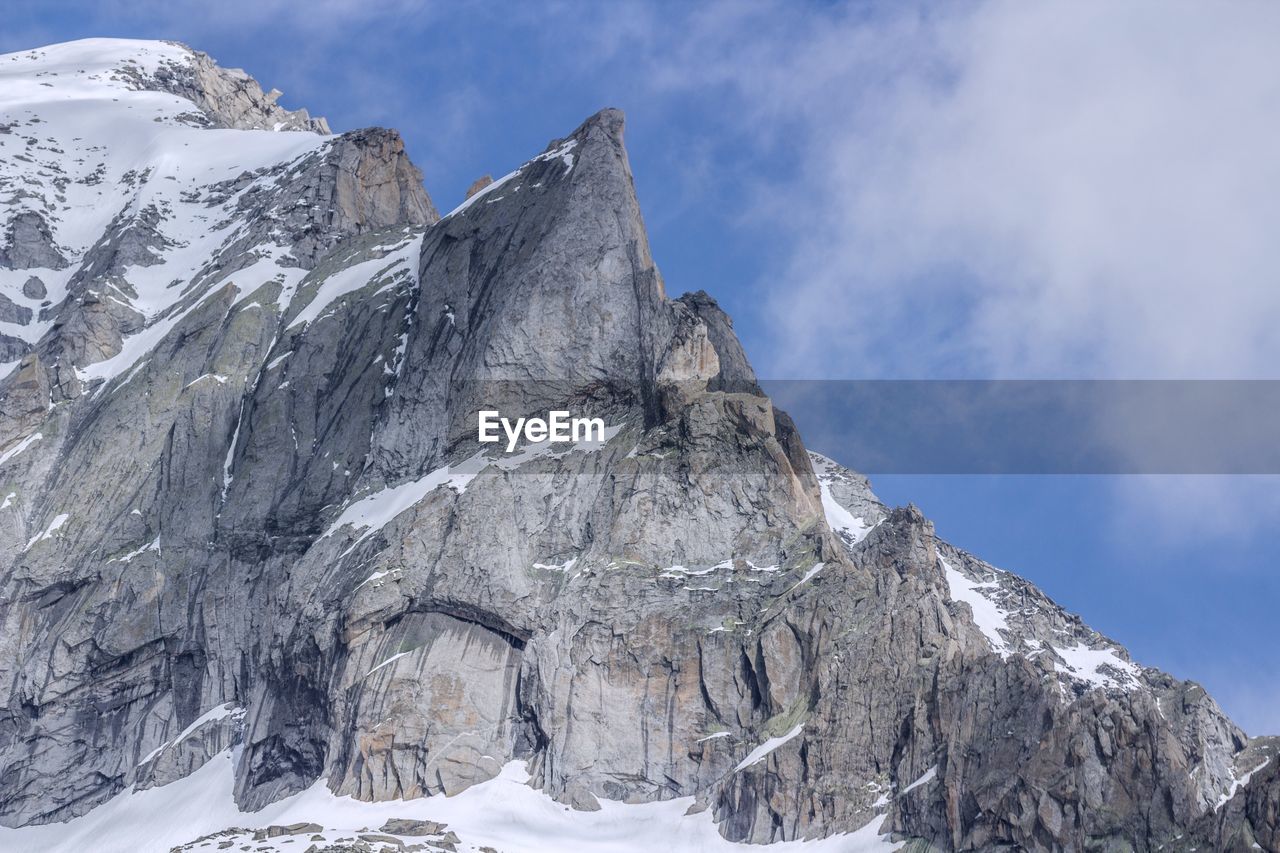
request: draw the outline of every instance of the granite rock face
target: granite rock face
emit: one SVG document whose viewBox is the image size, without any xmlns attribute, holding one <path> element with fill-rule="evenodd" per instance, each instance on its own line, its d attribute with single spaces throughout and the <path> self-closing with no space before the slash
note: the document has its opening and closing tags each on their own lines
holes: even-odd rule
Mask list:
<svg viewBox="0 0 1280 853">
<path fill-rule="evenodd" d="M 315 784 L 367 801 L 460 793 L 521 759 L 540 790 L 575 809 L 691 797 L 729 839 L 762 843 L 851 832 L 870 826 L 915 850 L 1280 849 L 1275 741 L 1246 737 L 1199 687 L 1142 666 L 1029 584 L 941 541 L 917 509 L 883 507 L 863 477 L 806 450 L 793 422 L 762 393 L 729 319 L 703 291 L 671 299 L 650 253 L 616 110 L 606 110 L 440 219 L 395 133 L 376 129 L 324 137 L 305 115 L 281 114 L 260 88 L 175 44 L 91 42 L 22 55 L 38 71 L 89 65 L 111 100 L 162 98 L 158 144 L 227 132 L 227 167 L 205 180 L 179 162 L 88 158 L 41 186 L 21 162 L 0 180 L 30 177 L 43 223 L 0 284 L 12 305 L 32 311 L 22 351 L 0 381 L 0 823 L 19 827 L 80 816 L 125 790 L 165 786 L 232 754 L 237 803 L 252 811 Z M 522 442 L 513 454 L 476 439 L 479 410 L 516 418 L 556 409 L 601 419 L 604 433 L 567 442 Z M 97 220 L 85 224 L 57 196 L 123 186 Z M 19 86 L 7 111 L 58 131 L 56 111 Z M 229 827 L 209 844 L 249 833 Z"/>
<path fill-rule="evenodd" d="M 245 70 L 222 68 L 207 54 L 173 43 L 183 50 L 180 56 L 162 63 L 149 73 L 126 61 L 116 72 L 137 88 L 167 92 L 189 101 L 197 107 L 203 115 L 190 117 L 195 123 L 210 127 L 248 130 L 301 131 L 329 134 L 331 130 L 323 117 L 312 118 L 304 108 L 289 112 L 275 102 L 284 93 L 274 89 L 267 93 Z"/>
<path fill-rule="evenodd" d="M 68 264 L 52 241 L 52 237 L 47 223 L 39 213 L 34 211 L 24 211 L 16 214 L 9 221 L 6 229 L 4 246 L 0 250 L 0 267 L 19 270 L 43 267 L 53 269 L 61 269 Z"/>
</svg>

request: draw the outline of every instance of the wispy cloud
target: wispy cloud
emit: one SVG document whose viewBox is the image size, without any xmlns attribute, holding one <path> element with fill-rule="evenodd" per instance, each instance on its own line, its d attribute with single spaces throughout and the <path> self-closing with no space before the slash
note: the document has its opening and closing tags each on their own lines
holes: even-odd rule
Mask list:
<svg viewBox="0 0 1280 853">
<path fill-rule="evenodd" d="M 793 178 L 760 187 L 790 254 L 772 307 L 779 320 L 774 367 L 801 375 L 1260 376 L 1273 374 L 1280 351 L 1280 289 L 1274 286 L 1280 247 L 1272 232 L 1280 210 L 1280 157 L 1272 143 L 1280 129 L 1280 59 L 1272 47 L 1280 29 L 1280 8 L 1245 3 L 1211 12 L 1193 3 L 1019 4 L 995 0 L 933 12 L 911 7 L 873 14 L 848 6 L 788 16 L 778 5 L 691 19 L 677 58 L 654 78 L 660 86 L 720 84 L 735 96 L 761 145 L 777 145 L 780 132 L 798 164 Z"/>
<path fill-rule="evenodd" d="M 1210 9 L 1193 2 L 1038 3 L 981 0 L 963 4 L 711 4 L 677 21 L 657 20 L 645 43 L 667 45 L 644 68 L 652 97 L 708 92 L 725 137 L 746 142 L 770 167 L 745 175 L 757 227 L 779 247 L 759 281 L 762 337 L 752 355 L 765 374 L 784 377 L 1269 378 L 1280 372 L 1280 242 L 1274 234 L 1280 211 L 1280 88 L 1280 7 L 1252 2 Z M 1115 481 L 1117 517 L 1157 526 L 1172 544 L 1190 537 L 1245 538 L 1280 521 L 1280 488 L 1274 478 L 1167 478 Z"/>
<path fill-rule="evenodd" d="M 988 0 L 960 5 L 713 3 L 658 17 L 627 6 L 566 22 L 595 36 L 580 57 L 603 69 L 620 54 L 632 65 L 643 99 L 694 97 L 713 114 L 723 136 L 776 160 L 748 181 L 776 239 L 785 246 L 785 262 L 770 272 L 776 333 L 768 368 L 797 375 L 1234 377 L 1271 375 L 1280 353 L 1280 289 L 1273 286 L 1280 248 L 1271 231 L 1280 211 L 1280 156 L 1272 143 L 1280 130 L 1280 59 L 1272 47 L 1280 33 L 1280 7 L 1249 3 L 1208 10 L 1196 3 L 1030 4 Z"/>
</svg>

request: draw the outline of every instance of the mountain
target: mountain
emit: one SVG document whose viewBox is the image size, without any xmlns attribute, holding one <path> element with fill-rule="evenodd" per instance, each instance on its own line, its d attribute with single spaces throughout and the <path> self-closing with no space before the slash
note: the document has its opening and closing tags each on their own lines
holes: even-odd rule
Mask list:
<svg viewBox="0 0 1280 853">
<path fill-rule="evenodd" d="M 727 315 L 702 291 L 671 299 L 650 254 L 616 110 L 604 110 L 441 218 L 394 130 L 329 133 L 326 122 L 280 108 L 253 80 L 179 44 L 92 39 L 0 57 L 0 362 L 0 825 L 3 850 L 546 850 L 737 849 L 746 842 L 783 850 L 1280 850 L 1280 772 L 1275 739 L 1248 738 L 1199 686 L 1145 667 L 1026 582 L 940 540 L 919 510 L 882 506 L 864 477 L 806 450 L 793 422 L 762 393 Z M 601 419 L 605 434 L 569 442 L 523 441 L 513 453 L 476 439 L 479 410 L 517 419 L 562 410 Z"/>
</svg>

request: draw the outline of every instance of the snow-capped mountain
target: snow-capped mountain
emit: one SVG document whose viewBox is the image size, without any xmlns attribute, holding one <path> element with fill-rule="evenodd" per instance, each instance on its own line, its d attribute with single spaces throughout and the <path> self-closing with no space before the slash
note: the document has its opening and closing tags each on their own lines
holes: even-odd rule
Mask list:
<svg viewBox="0 0 1280 853">
<path fill-rule="evenodd" d="M 792 421 L 761 392 L 728 318 L 704 292 L 670 299 L 648 248 L 616 110 L 605 110 L 440 218 L 393 130 L 330 133 L 325 121 L 283 109 L 251 79 L 179 44 L 92 39 L 0 57 L 0 797 L 0 849 L 33 851 L 252 850 L 730 850 L 755 842 L 779 850 L 1280 850 L 1280 772 L 1274 739 L 1249 739 L 1198 686 L 1143 666 L 1027 582 L 942 542 L 916 508 L 885 508 L 865 478 L 805 449 Z M 512 454 L 476 440 L 478 410 L 522 416 L 564 409 L 603 419 L 604 440 L 524 443 Z"/>
</svg>

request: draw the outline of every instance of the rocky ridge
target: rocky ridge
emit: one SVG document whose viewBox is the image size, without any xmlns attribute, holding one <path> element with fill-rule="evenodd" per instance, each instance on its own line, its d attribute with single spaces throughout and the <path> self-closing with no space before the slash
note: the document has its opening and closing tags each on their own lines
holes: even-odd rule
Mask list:
<svg viewBox="0 0 1280 853">
<path fill-rule="evenodd" d="M 285 113 L 254 83 L 177 44 L 97 40 L 0 57 L 0 188 L 6 200 L 0 279 L 0 545 L 0 749 L 0 818 L 12 843 L 49 848 L 56 831 L 222 772 L 245 820 L 190 831 L 176 843 L 250 824 L 251 813 L 326 791 L 370 804 L 490 791 L 521 781 L 583 815 L 670 803 L 730 840 L 772 844 L 825 836 L 916 850 L 1280 850 L 1275 741 L 1247 738 L 1198 686 L 1142 666 L 1027 583 L 941 541 L 917 509 L 883 507 L 863 477 L 806 450 L 791 420 L 761 392 L 728 318 L 704 292 L 669 299 L 647 243 L 616 111 L 606 110 L 440 219 L 394 131 L 332 135 L 304 113 Z M 563 407 L 605 419 L 605 441 L 527 445 L 507 456 L 474 440 L 478 408 L 519 416 Z"/>
</svg>

